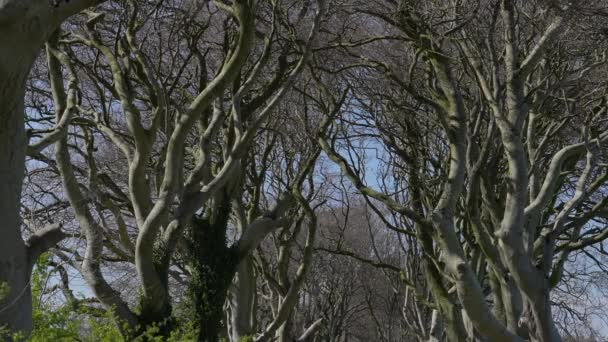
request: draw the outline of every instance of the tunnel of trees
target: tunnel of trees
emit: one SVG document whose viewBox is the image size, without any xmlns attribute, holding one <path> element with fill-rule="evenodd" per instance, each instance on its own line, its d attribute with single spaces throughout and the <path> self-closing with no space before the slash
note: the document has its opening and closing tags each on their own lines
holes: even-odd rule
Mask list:
<svg viewBox="0 0 608 342">
<path fill-rule="evenodd" d="M 608 2 L 599 0 L 0 0 L 0 341 L 128 341 L 277 342 L 606 341 L 608 337 L 608 129 Z"/>
</svg>

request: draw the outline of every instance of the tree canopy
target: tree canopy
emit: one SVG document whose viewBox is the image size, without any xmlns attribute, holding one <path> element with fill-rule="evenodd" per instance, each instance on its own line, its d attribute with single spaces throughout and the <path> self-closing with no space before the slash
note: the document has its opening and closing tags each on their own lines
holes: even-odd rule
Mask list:
<svg viewBox="0 0 608 342">
<path fill-rule="evenodd" d="M 608 338 L 608 256 L 603 245 L 608 237 L 608 20 L 606 1 L 418 0 L 218 0 L 6 1 L 0 3 L 0 337 L 7 341 L 85 340 L 90 341 L 409 341 L 601 341 Z"/>
</svg>

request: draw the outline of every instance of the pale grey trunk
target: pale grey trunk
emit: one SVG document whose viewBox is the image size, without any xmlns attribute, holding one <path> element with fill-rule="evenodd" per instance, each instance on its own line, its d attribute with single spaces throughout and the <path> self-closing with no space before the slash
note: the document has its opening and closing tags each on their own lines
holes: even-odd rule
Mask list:
<svg viewBox="0 0 608 342">
<path fill-rule="evenodd" d="M 237 278 L 235 283 L 230 292 L 230 302 L 232 315 L 231 320 L 231 337 L 233 341 L 239 341 L 242 337 L 253 335 L 253 312 L 255 300 L 255 280 L 253 271 L 253 264 L 250 256 L 246 256 L 243 261 L 239 264 L 237 272 Z"/>
<path fill-rule="evenodd" d="M 48 1 L 20 0 L 0 0 L 0 282 L 9 286 L 10 291 L 0 302 L 0 326 L 6 326 L 13 331 L 30 331 L 32 327 L 32 313 L 30 288 L 29 284 L 32 260 L 28 260 L 28 250 L 21 236 L 20 202 L 21 190 L 25 167 L 25 157 L 27 144 L 24 123 L 24 104 L 25 82 L 32 64 L 46 39 L 66 17 L 104 0 L 73 0 L 54 7 Z"/>
<path fill-rule="evenodd" d="M 17 28 L 12 30 L 0 26 L 0 282 L 6 284 L 10 290 L 5 298 L 0 299 L 0 326 L 6 326 L 13 331 L 30 331 L 32 327 L 32 308 L 30 286 L 29 287 L 30 272 L 26 246 L 21 236 L 20 201 L 25 164 L 26 137 L 24 125 L 24 104 L 25 82 L 41 41 L 29 41 L 28 34 L 21 34 Z"/>
<path fill-rule="evenodd" d="M 9 294 L 0 301 L 0 325 L 6 325 L 13 330 L 23 330 L 28 331 L 32 329 L 31 310 L 31 295 L 29 285 L 29 273 L 26 247 L 21 237 L 20 227 L 21 223 L 19 213 L 21 189 L 24 170 L 25 136 L 23 121 L 23 75 L 7 75 L 6 70 L 0 69 L 0 112 L 0 258 L 0 281 L 4 285 L 9 287 Z M 4 69 L 5 64 L 0 61 L 0 67 Z M 4 49 L 0 48 L 0 53 L 4 55 Z"/>
<path fill-rule="evenodd" d="M 431 323 L 428 342 L 440 342 L 442 341 L 443 331 L 443 326 L 439 311 L 437 310 L 433 310 L 432 312 Z"/>
</svg>

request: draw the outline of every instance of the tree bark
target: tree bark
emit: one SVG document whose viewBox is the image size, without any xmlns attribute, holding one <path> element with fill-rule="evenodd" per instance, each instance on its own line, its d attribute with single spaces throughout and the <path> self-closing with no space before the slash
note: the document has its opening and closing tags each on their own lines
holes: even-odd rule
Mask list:
<svg viewBox="0 0 608 342">
<path fill-rule="evenodd" d="M 199 341 L 208 342 L 214 342 L 218 341 L 223 328 L 222 323 L 224 316 L 223 306 L 232 280 L 237 271 L 238 259 L 235 249 L 226 246 L 226 232 L 230 210 L 229 201 L 223 201 L 211 217 L 204 219 L 195 218 L 192 223 L 188 246 L 188 252 L 191 257 L 189 264 L 192 274 L 188 292 L 193 310 L 194 318 L 197 324 Z"/>
<path fill-rule="evenodd" d="M 65 18 L 101 1 L 89 0 L 75 0 L 53 7 L 48 1 L 18 0 L 1 0 L 0 5 L 0 284 L 4 283 L 10 288 L 5 298 L 0 299 L 0 326 L 5 326 L 12 331 L 30 331 L 32 327 L 32 313 L 30 283 L 30 272 L 27 247 L 21 236 L 20 199 L 25 167 L 25 158 L 27 143 L 24 122 L 24 105 L 25 83 L 32 65 L 42 46 L 49 36 Z"/>
<path fill-rule="evenodd" d="M 32 329 L 31 306 L 31 296 L 29 284 L 28 263 L 25 243 L 22 239 L 20 230 L 21 222 L 19 212 L 22 181 L 24 173 L 25 157 L 25 134 L 23 120 L 23 105 L 24 83 L 27 74 L 28 66 L 21 65 L 11 71 L 11 66 L 1 59 L 0 65 L 0 193 L 0 282 L 9 288 L 8 295 L 0 301 L 0 325 L 6 325 L 12 330 L 23 330 L 28 331 Z M 0 44 L 0 58 L 13 55 L 5 49 L 8 45 Z M 2 43 L 8 38 L 3 34 L 1 38 Z"/>
<path fill-rule="evenodd" d="M 231 336 L 233 341 L 237 341 L 241 338 L 252 335 L 253 331 L 253 314 L 255 299 L 255 278 L 252 257 L 249 255 L 244 257 L 243 261 L 238 265 L 237 274 L 237 279 L 234 283 L 230 293 L 231 297 L 232 316 L 231 319 Z"/>
<path fill-rule="evenodd" d="M 30 331 L 32 327 L 32 307 L 29 281 L 30 277 L 27 254 L 27 248 L 21 236 L 20 199 L 25 166 L 26 135 L 24 125 L 24 104 L 25 82 L 39 47 L 43 42 L 42 37 L 30 42 L 26 24 L 21 27 L 17 25 L 0 27 L 0 235 L 0 283 L 4 283 L 9 289 L 8 295 L 0 301 L 0 326 L 6 326 L 12 331 Z"/>
</svg>

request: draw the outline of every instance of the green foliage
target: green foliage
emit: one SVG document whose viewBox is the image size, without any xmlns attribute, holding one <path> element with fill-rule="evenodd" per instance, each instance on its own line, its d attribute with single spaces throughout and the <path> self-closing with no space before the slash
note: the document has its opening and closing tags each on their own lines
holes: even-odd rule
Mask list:
<svg viewBox="0 0 608 342">
<path fill-rule="evenodd" d="M 253 342 L 254 340 L 253 336 L 243 336 L 239 338 L 237 342 Z M 223 342 L 228 342 L 230 341 L 223 337 L 218 341 Z"/>
<path fill-rule="evenodd" d="M 10 330 L 5 326 L 1 326 L 3 327 L 0 327 L 0 340 L 3 341 L 24 341 L 23 334 L 19 333 L 15 334 L 11 334 Z"/>
<path fill-rule="evenodd" d="M 97 318 L 88 317 L 87 321 L 87 325 L 90 330 L 86 334 L 80 333 L 80 335 L 86 335 L 86 341 L 125 341 L 115 323 L 114 319 L 109 313 L 105 317 Z"/>
<path fill-rule="evenodd" d="M 202 217 L 194 217 L 186 234 L 186 248 L 188 255 L 188 266 L 191 273 L 185 300 L 182 306 L 183 311 L 196 322 L 195 326 L 199 332 L 198 341 L 217 340 L 219 333 L 222 328 L 222 321 L 224 317 L 223 306 L 225 301 L 227 290 L 235 273 L 238 262 L 238 256 L 235 248 L 227 246 L 226 233 L 229 219 L 231 212 L 230 197 L 226 193 L 215 206 L 209 208 Z"/>
<path fill-rule="evenodd" d="M 59 308 L 54 308 L 48 303 L 41 301 L 42 293 L 47 285 L 49 276 L 48 265 L 48 255 L 43 254 L 38 260 L 32 274 L 32 280 L 31 284 L 32 288 L 34 330 L 27 340 L 31 341 L 38 342 L 53 340 L 69 341 L 74 340 L 78 340 L 78 333 L 79 327 L 78 320 L 74 318 L 73 313 L 70 307 L 66 305 Z"/>
<path fill-rule="evenodd" d="M 101 310 L 92 316 L 82 308 L 73 309 L 72 305 L 68 304 L 58 307 L 41 300 L 43 291 L 47 287 L 50 274 L 48 266 L 48 255 L 42 255 L 37 262 L 32 275 L 33 320 L 34 329 L 28 338 L 24 338 L 23 334 L 13 336 L 13 341 L 29 341 L 34 342 L 57 341 L 88 341 L 92 342 L 103 341 L 124 341 L 111 313 Z"/>
<path fill-rule="evenodd" d="M 179 325 L 176 329 L 174 329 L 168 337 L 162 336 L 159 326 L 155 324 L 151 326 L 142 334 L 132 341 L 137 342 L 193 342 L 197 341 L 198 331 L 191 322 L 187 322 L 187 323 Z"/>
<path fill-rule="evenodd" d="M 116 321 L 110 312 L 104 310 L 92 311 L 82 307 L 74 309 L 72 305 L 66 304 L 59 307 L 41 300 L 43 292 L 49 286 L 49 260 L 48 255 L 42 255 L 37 262 L 33 271 L 31 284 L 32 288 L 34 329 L 29 336 L 23 333 L 12 333 L 6 328 L 0 327 L 0 340 L 19 342 L 29 341 L 34 342 L 59 341 L 64 342 L 76 341 L 99 342 L 121 342 L 125 340 L 117 326 Z M 133 340 L 143 342 L 193 342 L 198 340 L 198 330 L 188 319 L 188 323 L 176 324 L 169 336 L 161 336 L 159 325 L 151 325 L 143 333 Z"/>
<path fill-rule="evenodd" d="M 1 301 L 8 295 L 10 291 L 10 287 L 8 283 L 4 282 L 0 282 L 0 301 Z"/>
<path fill-rule="evenodd" d="M 2 302 L 5 297 L 9 294 L 10 290 L 10 286 L 5 282 L 0 282 L 0 302 Z M 0 326 L 0 340 L 6 340 L 11 335 L 9 329 L 4 326 Z"/>
</svg>

